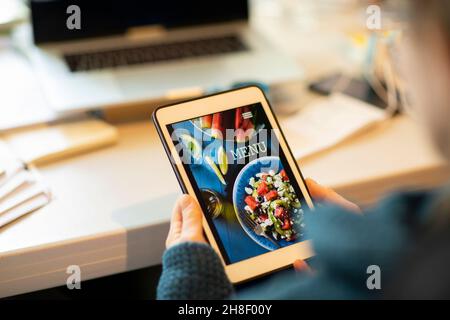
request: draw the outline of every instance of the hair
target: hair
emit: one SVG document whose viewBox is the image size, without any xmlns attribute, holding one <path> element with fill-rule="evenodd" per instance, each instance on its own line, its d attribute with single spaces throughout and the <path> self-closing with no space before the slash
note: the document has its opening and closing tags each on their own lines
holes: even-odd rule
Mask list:
<svg viewBox="0 0 450 320">
<path fill-rule="evenodd" d="M 446 0 L 409 0 L 405 3 L 409 24 L 410 37 L 415 45 L 414 50 L 418 51 L 423 61 L 417 61 L 429 69 L 428 74 L 434 71 L 432 82 L 428 84 L 422 83 L 422 88 L 415 88 L 417 110 L 422 112 L 421 116 L 436 146 L 442 155 L 448 160 L 450 160 L 450 124 L 448 121 L 450 114 L 450 93 L 447 88 L 450 82 L 450 1 Z M 428 75 L 423 74 L 420 82 Z M 424 96 L 428 93 L 428 97 Z"/>
<path fill-rule="evenodd" d="M 429 30 L 428 26 L 431 24 L 435 26 L 440 30 L 442 41 L 447 41 L 445 46 L 447 49 L 449 61 L 450 59 L 450 1 L 446 0 L 409 0 L 410 10 L 410 23 L 412 30 L 417 36 L 420 39 L 425 39 L 428 37 L 427 33 Z M 437 202 L 435 210 L 436 214 L 433 220 L 433 223 L 438 225 L 445 224 L 450 226 L 450 188 L 447 188 L 447 190 L 441 194 Z M 449 134 L 450 130 L 448 130 L 435 139 L 435 140 L 444 152 L 443 153 L 448 159 L 450 152 L 450 138 Z M 450 101 L 447 101 L 447 108 L 450 108 Z M 450 72 L 450 70 L 443 70 L 443 72 Z M 450 127 L 450 122 L 446 125 Z"/>
<path fill-rule="evenodd" d="M 432 214 L 430 218 L 417 233 L 416 244 L 405 256 L 400 258 L 395 276 L 389 286 L 385 298 L 406 299 L 450 299 L 450 279 L 448 272 L 450 265 L 450 188 L 442 188 L 435 196 L 435 200 L 430 207 Z M 439 32 L 439 39 L 445 42 L 444 46 L 447 50 L 447 58 L 450 62 L 450 0 L 408 0 L 407 6 L 409 20 L 413 37 L 422 45 L 426 45 L 426 40 L 430 38 L 430 30 Z M 429 130 L 434 132 L 435 141 L 449 160 L 450 154 L 450 130 L 448 120 L 443 119 Z M 445 102 L 441 107 L 450 108 L 450 101 Z M 442 72 L 450 72 L 450 70 L 442 70 Z M 441 126 L 447 126 L 444 130 Z"/>
<path fill-rule="evenodd" d="M 444 0 L 409 0 L 409 19 L 414 31 L 420 34 L 424 30 L 424 26 L 431 22 L 437 23 L 438 26 L 441 30 L 446 39 L 450 42 L 450 1 Z"/>
</svg>

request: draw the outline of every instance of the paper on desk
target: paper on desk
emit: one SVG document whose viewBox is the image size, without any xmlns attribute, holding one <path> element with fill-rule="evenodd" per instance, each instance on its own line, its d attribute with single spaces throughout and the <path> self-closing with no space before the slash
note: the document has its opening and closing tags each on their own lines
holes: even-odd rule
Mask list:
<svg viewBox="0 0 450 320">
<path fill-rule="evenodd" d="M 0 141 L 0 227 L 1 227 L 17 219 L 22 216 L 32 212 L 43 206 L 49 202 L 51 198 L 50 193 L 48 189 L 43 182 L 41 177 L 34 168 L 26 168 L 22 161 L 18 160 L 8 147 Z"/>
<path fill-rule="evenodd" d="M 24 170 L 19 172 L 11 178 L 7 179 L 0 187 L 0 202 L 6 198 L 26 187 L 30 184 L 34 182 L 34 176 L 28 171 Z"/>
<path fill-rule="evenodd" d="M 0 187 L 7 182 L 10 177 L 14 175 L 18 172 L 23 169 L 23 163 L 13 154 L 11 149 L 7 144 L 0 140 Z"/>
<path fill-rule="evenodd" d="M 337 93 L 325 99 L 315 102 L 305 107 L 295 115 L 283 122 L 283 126 L 286 132 L 296 139 L 290 139 L 289 143 L 296 159 L 302 158 L 330 147 L 342 141 L 360 131 L 383 120 L 387 117 L 384 111 L 364 102 L 343 94 Z"/>
<path fill-rule="evenodd" d="M 38 165 L 74 155 L 84 152 L 98 149 L 116 143 L 118 139 L 118 133 L 116 128 L 102 121 L 95 119 L 84 119 L 80 121 L 75 121 L 52 125 L 46 125 L 17 132 L 5 133 L 1 137 L 8 145 L 11 149 L 24 163 Z"/>
<path fill-rule="evenodd" d="M 84 119 L 80 120 L 47 126 L 44 125 L 13 132 L 6 132 L 1 135 L 0 146 L 0 227 L 24 215 L 32 212 L 48 203 L 51 198 L 50 193 L 37 173 L 35 169 L 30 169 L 33 165 L 51 161 L 68 156 L 95 149 L 115 143 L 118 138 L 117 128 L 95 119 Z"/>
<path fill-rule="evenodd" d="M 33 171 L 27 170 L 23 170 L 12 176 L 0 189 L 0 227 L 13 221 L 22 216 L 32 212 L 40 208 L 50 202 L 51 198 L 51 195 L 48 188 L 41 180 L 38 174 Z"/>
<path fill-rule="evenodd" d="M 42 191 L 43 192 L 38 192 L 31 198 L 19 203 L 13 207 L 9 210 L 3 213 L 0 213 L 0 227 L 10 223 L 19 218 L 25 215 L 33 212 L 38 209 L 42 208 L 44 206 L 49 203 L 50 197 L 47 193 Z"/>
</svg>

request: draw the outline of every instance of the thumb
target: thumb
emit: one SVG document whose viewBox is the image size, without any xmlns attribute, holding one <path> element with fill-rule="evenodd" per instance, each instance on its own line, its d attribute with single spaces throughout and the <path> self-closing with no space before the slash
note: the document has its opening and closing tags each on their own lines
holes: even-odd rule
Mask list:
<svg viewBox="0 0 450 320">
<path fill-rule="evenodd" d="M 179 201 L 179 208 L 181 209 L 182 219 L 182 228 L 181 232 L 183 236 L 192 237 L 196 238 L 199 237 L 203 238 L 202 219 L 202 211 L 199 205 L 196 200 L 192 197 L 188 195 L 183 195 Z"/>
</svg>

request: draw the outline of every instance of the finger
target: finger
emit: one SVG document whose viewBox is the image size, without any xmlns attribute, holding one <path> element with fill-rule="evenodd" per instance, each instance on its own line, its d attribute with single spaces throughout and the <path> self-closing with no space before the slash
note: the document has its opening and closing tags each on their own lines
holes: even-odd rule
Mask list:
<svg viewBox="0 0 450 320">
<path fill-rule="evenodd" d="M 358 213 L 362 213 L 362 212 L 359 206 L 352 202 L 346 199 L 340 195 L 334 192 L 336 194 L 335 201 L 336 199 L 336 204 L 341 206 L 353 212 Z"/>
<path fill-rule="evenodd" d="M 345 208 L 351 211 L 360 213 L 361 211 L 357 205 L 346 199 L 334 191 L 333 189 L 325 187 L 321 185 L 312 179 L 310 178 L 305 179 L 309 191 L 313 199 L 319 201 L 324 201 L 336 204 Z"/>
<path fill-rule="evenodd" d="M 331 189 L 321 185 L 314 180 L 308 177 L 305 181 L 312 197 L 318 200 L 333 200 L 335 197 L 342 198 L 341 196 L 337 194 L 334 190 Z"/>
<path fill-rule="evenodd" d="M 307 263 L 303 260 L 295 260 L 293 264 L 294 269 L 298 272 L 311 272 L 311 269 Z"/>
<path fill-rule="evenodd" d="M 326 193 L 328 192 L 325 187 L 324 187 L 319 184 L 314 180 L 310 178 L 306 178 L 305 181 L 309 191 L 311 195 L 314 199 L 320 200 L 326 197 Z"/>
<path fill-rule="evenodd" d="M 181 197 L 176 203 L 173 209 L 171 217 L 169 233 L 171 233 L 175 231 L 176 230 L 180 231 L 182 226 L 182 213 L 180 205 Z"/>
<path fill-rule="evenodd" d="M 179 205 L 179 199 L 175 204 L 173 209 L 172 212 L 170 223 L 169 231 L 166 240 L 166 245 L 167 249 L 172 243 L 176 237 L 176 236 L 180 234 L 182 225 L 182 216 L 181 209 Z"/>
<path fill-rule="evenodd" d="M 195 199 L 188 195 L 183 195 L 179 201 L 179 205 L 181 210 L 182 220 L 181 233 L 182 231 L 183 236 L 187 236 L 196 238 L 203 239 L 202 216 L 202 211 L 200 207 Z"/>
</svg>

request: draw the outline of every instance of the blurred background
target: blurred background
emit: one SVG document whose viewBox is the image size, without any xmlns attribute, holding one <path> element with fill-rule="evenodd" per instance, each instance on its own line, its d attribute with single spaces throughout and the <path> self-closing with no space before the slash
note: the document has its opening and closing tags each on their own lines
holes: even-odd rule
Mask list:
<svg viewBox="0 0 450 320">
<path fill-rule="evenodd" d="M 183 4 L 179 1 L 145 4 L 138 1 L 124 7 L 121 2 L 79 1 L 79 6 L 69 9 L 71 3 L 64 1 L 27 1 L 3 0 L 0 24 L 4 37 L 1 43 L 26 57 L 39 84 L 45 105 L 39 113 L 35 105 L 32 112 L 37 120 L 53 112 L 59 116 L 85 111 L 110 109 L 106 114 L 117 120 L 125 120 L 135 116 L 140 118 L 139 110 L 166 100 L 189 97 L 250 82 L 257 82 L 264 86 L 341 73 L 351 76 L 369 75 L 376 67 L 377 55 L 384 55 L 378 47 L 383 33 L 400 30 L 388 9 L 383 7 L 383 23 L 373 30 L 367 29 L 368 6 L 377 2 L 343 0 L 325 1 L 278 0 L 232 1 L 226 4 L 207 5 L 205 0 Z M 10 111 L 10 118 L 3 118 L 3 127 L 34 121 L 28 114 L 19 116 Z"/>
</svg>

